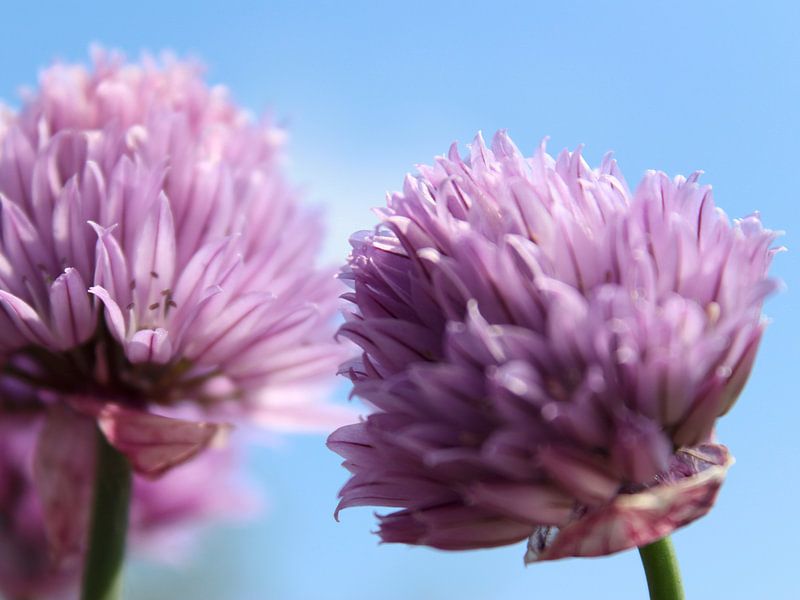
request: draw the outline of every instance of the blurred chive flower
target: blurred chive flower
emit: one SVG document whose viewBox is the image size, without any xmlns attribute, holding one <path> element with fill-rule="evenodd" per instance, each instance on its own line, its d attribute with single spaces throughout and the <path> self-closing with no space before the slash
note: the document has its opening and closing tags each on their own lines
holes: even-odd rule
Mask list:
<svg viewBox="0 0 800 600">
<path fill-rule="evenodd" d="M 28 415 L 0 416 L 0 551 L 0 594 L 8 598 L 53 599 L 74 597 L 87 540 L 80 536 L 73 547 L 57 555 L 51 551 L 41 505 L 34 483 L 32 458 L 42 419 Z M 259 502 L 253 491 L 235 478 L 235 459 L 232 449 L 207 451 L 180 469 L 173 470 L 157 482 L 139 479 L 134 482 L 131 505 L 131 545 L 143 556 L 173 563 L 187 557 L 191 541 L 196 538 L 202 526 L 215 519 L 238 519 L 254 510 Z M 73 506 L 72 519 L 85 533 L 89 502 Z M 91 493 L 91 479 L 83 477 L 81 493 L 88 497 Z M 219 483 L 209 487 L 209 479 L 213 479 Z"/>
<path fill-rule="evenodd" d="M 94 423 L 140 475 L 155 477 L 186 461 L 218 439 L 227 428 L 214 420 L 236 420 L 280 428 L 330 427 L 343 419 L 339 410 L 318 402 L 328 374 L 342 359 L 332 337 L 337 285 L 332 272 L 314 267 L 323 229 L 317 214 L 302 207 L 283 174 L 281 159 L 282 130 L 253 120 L 229 100 L 224 88 L 205 86 L 198 66 L 168 58 L 127 65 L 120 56 L 96 51 L 93 70 L 59 63 L 41 73 L 39 89 L 27 93 L 19 113 L 0 109 L 0 414 L 44 414 L 45 421 L 36 452 L 34 473 L 54 551 L 71 551 L 85 532 L 73 513 L 86 500 L 84 482 L 93 477 Z"/>
<path fill-rule="evenodd" d="M 710 511 L 733 457 L 714 439 L 715 420 L 729 410 L 746 383 L 765 324 L 760 315 L 763 300 L 777 285 L 767 274 L 777 233 L 764 229 L 756 215 L 732 222 L 714 205 L 710 187 L 698 184 L 699 173 L 671 180 L 662 172 L 648 172 L 632 193 L 610 155 L 592 170 L 577 151 L 550 158 L 543 145 L 531 159 L 523 156 L 504 132 L 499 132 L 489 149 L 479 135 L 463 160 L 454 144 L 448 155 L 407 178 L 402 192 L 391 196 L 375 231 L 354 235 L 350 259 L 341 276 L 354 290 L 345 297 L 353 306 L 338 334 L 362 347 L 362 357 L 341 369 L 353 381 L 353 392 L 376 409 L 364 421 L 338 429 L 328 440 L 352 475 L 340 493 L 339 509 L 370 504 L 400 509 L 379 517 L 381 540 L 455 550 L 490 547 L 528 540 L 526 563 L 572 556 L 598 556 L 653 542 Z"/>
</svg>

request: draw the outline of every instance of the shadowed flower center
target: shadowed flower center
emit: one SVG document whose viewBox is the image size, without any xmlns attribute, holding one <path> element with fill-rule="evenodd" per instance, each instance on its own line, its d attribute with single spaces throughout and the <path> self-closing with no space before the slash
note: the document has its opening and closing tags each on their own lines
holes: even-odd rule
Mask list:
<svg viewBox="0 0 800 600">
<path fill-rule="evenodd" d="M 189 397 L 198 402 L 207 403 L 235 397 L 235 391 L 223 395 L 201 392 L 202 386 L 220 374 L 215 368 L 201 373 L 191 373 L 191 362 L 185 359 L 175 360 L 165 364 L 147 363 L 130 363 L 120 345 L 113 340 L 105 327 L 101 325 L 89 341 L 67 351 L 55 352 L 36 346 L 30 346 L 13 353 L 5 363 L 0 380 L 0 389 L 5 391 L 0 400 L 1 410 L 39 410 L 42 404 L 57 396 L 91 396 L 139 408 L 151 403 L 168 405 Z"/>
</svg>

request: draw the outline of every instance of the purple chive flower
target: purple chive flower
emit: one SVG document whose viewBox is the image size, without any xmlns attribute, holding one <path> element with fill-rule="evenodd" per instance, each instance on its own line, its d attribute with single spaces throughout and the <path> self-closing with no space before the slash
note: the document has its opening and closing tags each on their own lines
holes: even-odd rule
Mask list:
<svg viewBox="0 0 800 600">
<path fill-rule="evenodd" d="M 59 555 L 51 553 L 42 508 L 34 482 L 33 457 L 41 419 L 27 415 L 11 416 L 0 416 L 0 547 L 0 594 L 9 598 L 68 598 L 73 596 L 78 585 L 86 539 L 80 536 L 75 547 Z M 233 478 L 234 457 L 230 449 L 207 451 L 180 469 L 173 470 L 157 482 L 136 478 L 132 495 L 130 528 L 132 549 L 140 555 L 166 561 L 176 561 L 176 551 L 186 550 L 187 542 L 196 537 L 204 523 L 217 519 L 237 519 L 254 507 L 254 493 Z M 72 515 L 75 520 L 86 523 L 88 506 L 73 506 Z M 90 496 L 90 480 L 81 492 Z M 207 482 L 212 478 L 219 483 L 210 487 Z"/>
<path fill-rule="evenodd" d="M 36 456 L 36 476 L 51 539 L 57 550 L 69 551 L 85 527 L 71 518 L 93 455 L 94 421 L 139 474 L 154 477 L 191 458 L 215 440 L 226 427 L 206 419 L 232 419 L 291 429 L 341 422 L 341 412 L 318 402 L 329 372 L 341 357 L 332 339 L 337 284 L 331 272 L 314 267 L 322 229 L 318 215 L 300 206 L 281 169 L 281 130 L 252 120 L 229 100 L 224 89 L 206 87 L 196 66 L 165 58 L 163 66 L 149 59 L 138 65 L 98 52 L 93 70 L 59 64 L 41 73 L 39 89 L 27 96 L 19 113 L 0 112 L 0 413 L 46 413 L 46 421 Z"/>
<path fill-rule="evenodd" d="M 710 187 L 698 184 L 699 174 L 671 179 L 661 172 L 648 172 L 632 194 L 610 155 L 593 171 L 577 151 L 551 158 L 542 147 L 532 158 L 525 158 L 502 131 L 488 149 L 479 135 L 463 160 L 456 148 L 405 181 L 403 192 L 391 196 L 375 231 L 357 234 L 342 278 L 352 283 L 352 309 L 339 333 L 363 348 L 362 358 L 341 369 L 354 382 L 353 392 L 376 409 L 364 421 L 338 429 L 328 440 L 352 475 L 342 490 L 339 508 L 372 504 L 400 509 L 379 517 L 381 540 L 456 550 L 504 545 L 528 539 L 526 562 L 572 556 L 596 556 L 647 544 L 704 515 L 711 507 L 733 458 L 713 437 L 715 420 L 732 406 L 749 375 L 764 326 L 760 313 L 763 300 L 777 285 L 766 277 L 776 233 L 763 229 L 757 214 L 732 223 L 714 206 Z"/>
</svg>

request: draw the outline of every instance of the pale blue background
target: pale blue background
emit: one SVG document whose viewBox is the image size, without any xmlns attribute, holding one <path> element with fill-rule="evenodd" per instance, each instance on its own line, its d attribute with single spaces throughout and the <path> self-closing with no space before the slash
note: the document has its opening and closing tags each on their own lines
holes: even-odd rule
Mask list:
<svg viewBox="0 0 800 600">
<path fill-rule="evenodd" d="M 205 59 L 211 81 L 227 83 L 241 102 L 257 111 L 270 107 L 291 127 L 293 174 L 314 200 L 327 204 L 331 225 L 326 257 L 339 263 L 344 258 L 348 232 L 371 225 L 370 207 L 382 203 L 385 191 L 400 187 L 404 172 L 446 150 L 451 140 L 469 141 L 475 131 L 505 127 L 528 153 L 548 134 L 552 151 L 587 143 L 586 156 L 596 162 L 606 149 L 614 149 L 630 181 L 653 166 L 675 174 L 703 168 L 721 206 L 737 217 L 759 208 L 768 226 L 789 231 L 782 243 L 796 249 L 777 258 L 773 272 L 787 283 L 788 290 L 768 302 L 765 312 L 774 319 L 749 386 L 735 410 L 720 424 L 720 436 L 738 458 L 713 514 L 675 535 L 690 599 L 800 599 L 797 571 L 799 438 L 797 293 L 800 288 L 797 137 L 800 132 L 800 13 L 795 2 L 651 2 L 483 2 L 479 9 L 466 2 L 320 3 L 166 3 L 139 0 L 119 9 L 117 3 L 6 4 L 0 12 L 0 97 L 12 101 L 18 83 L 34 83 L 36 70 L 55 56 L 83 61 L 92 40 L 137 54 L 139 50 L 169 48 Z M 598 560 L 573 560 L 522 568 L 522 547 L 458 554 L 377 545 L 370 510 L 349 511 L 337 525 L 331 515 L 345 473 L 319 437 L 289 438 L 280 448 L 253 451 L 252 467 L 271 496 L 271 513 L 247 526 L 215 529 L 197 549 L 195 563 L 185 572 L 137 564 L 129 573 L 130 599 L 277 600 L 523 599 L 550 598 L 643 599 L 644 581 L 635 551 Z"/>
</svg>

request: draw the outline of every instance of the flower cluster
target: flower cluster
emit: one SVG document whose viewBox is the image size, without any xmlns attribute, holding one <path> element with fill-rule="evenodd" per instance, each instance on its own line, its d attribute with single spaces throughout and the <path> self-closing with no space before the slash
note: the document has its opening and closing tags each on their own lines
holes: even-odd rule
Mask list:
<svg viewBox="0 0 800 600">
<path fill-rule="evenodd" d="M 73 508 L 84 503 L 82 481 L 92 477 L 94 422 L 141 475 L 154 477 L 191 458 L 219 437 L 225 426 L 211 421 L 243 419 L 275 427 L 325 426 L 341 418 L 336 409 L 320 404 L 318 389 L 341 358 L 332 337 L 337 285 L 332 272 L 314 267 L 322 229 L 317 214 L 300 206 L 281 169 L 282 132 L 267 123 L 255 122 L 229 100 L 224 89 L 206 87 L 196 66 L 169 59 L 128 65 L 119 57 L 98 52 L 93 69 L 59 64 L 42 72 L 39 89 L 27 96 L 19 113 L 0 111 L 0 415 L 43 415 L 45 431 L 37 448 L 35 477 L 53 547 L 66 552 L 76 544 L 85 526 L 73 517 Z"/>
<path fill-rule="evenodd" d="M 342 490 L 339 508 L 372 504 L 400 509 L 380 517 L 379 534 L 384 541 L 457 549 L 488 547 L 528 540 L 527 561 L 606 554 L 655 541 L 708 512 L 733 458 L 714 438 L 714 421 L 732 406 L 748 378 L 764 326 L 760 313 L 763 300 L 776 286 L 767 276 L 776 234 L 763 228 L 757 215 L 732 222 L 713 203 L 710 187 L 698 184 L 699 174 L 671 179 L 661 172 L 648 172 L 633 193 L 609 155 L 592 170 L 578 151 L 551 158 L 542 146 L 532 159 L 522 155 L 503 131 L 488 148 L 479 135 L 464 160 L 454 145 L 447 156 L 407 178 L 402 192 L 391 196 L 375 231 L 358 233 L 343 277 L 354 289 L 344 297 L 354 305 L 339 333 L 361 347 L 364 355 L 341 369 L 354 383 L 353 391 L 376 409 L 364 421 L 338 429 L 329 439 L 329 446 L 344 457 L 352 476 Z"/>
</svg>

